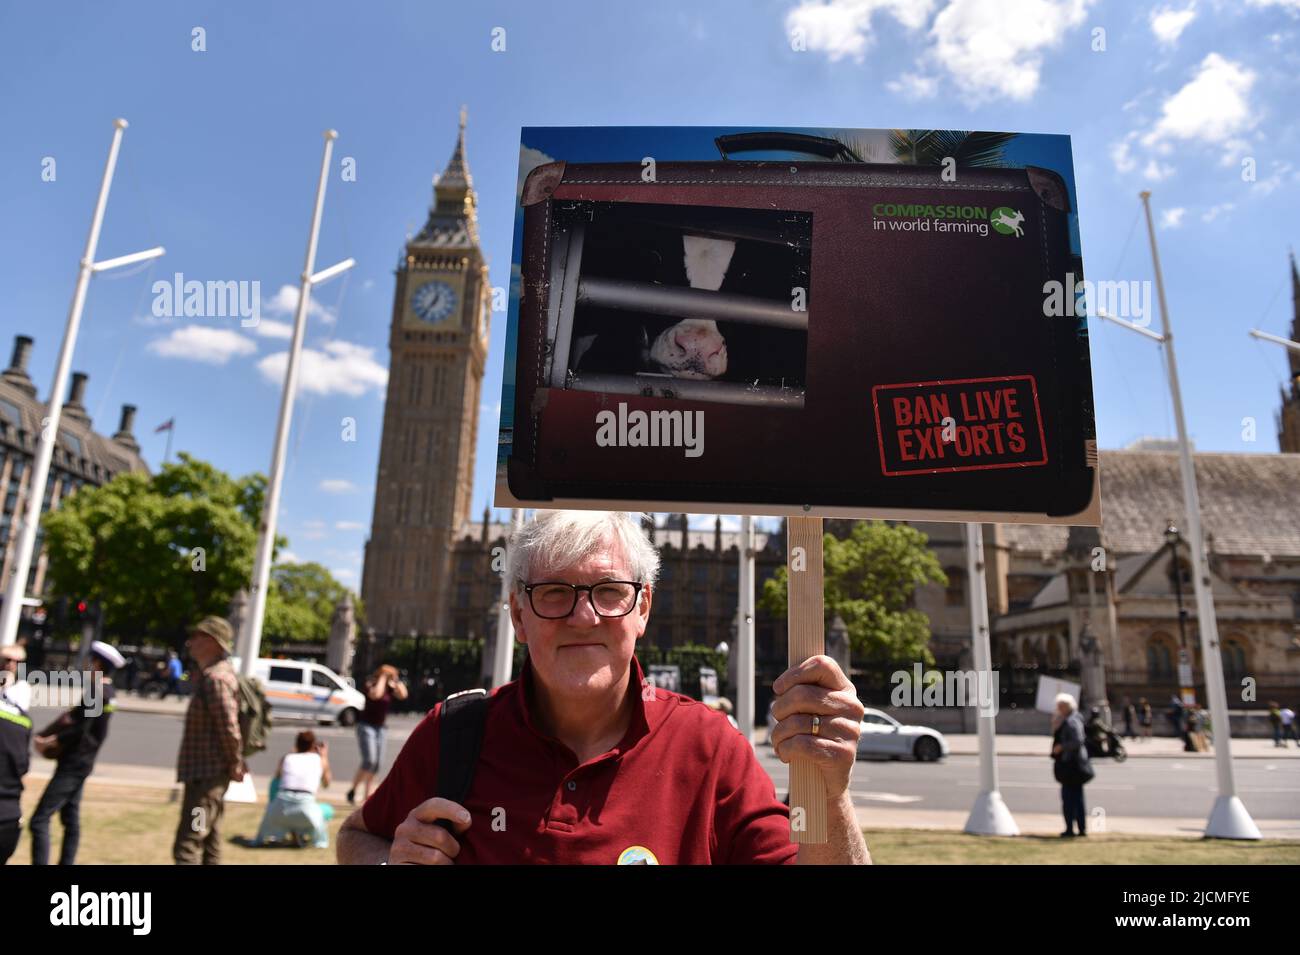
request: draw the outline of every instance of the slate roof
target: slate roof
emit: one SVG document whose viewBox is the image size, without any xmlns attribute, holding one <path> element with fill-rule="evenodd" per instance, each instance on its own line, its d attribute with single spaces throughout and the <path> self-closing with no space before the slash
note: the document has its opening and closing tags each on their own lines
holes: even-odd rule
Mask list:
<svg viewBox="0 0 1300 955">
<path fill-rule="evenodd" d="M 94 431 L 89 417 L 79 405 L 67 403 L 60 416 L 60 439 L 55 448 L 52 468 L 71 473 L 94 484 L 101 484 L 123 471 L 149 472 L 133 436 L 120 432 L 111 439 Z M 48 404 L 37 400 L 34 390 L 16 383 L 13 375 L 0 378 L 0 446 L 33 459 L 36 452 L 42 420 L 47 414 Z M 67 436 L 76 439 L 76 443 L 66 440 Z"/>
<path fill-rule="evenodd" d="M 1249 556 L 1300 556 L 1300 454 L 1197 453 L 1193 455 L 1206 533 L 1213 536 L 1212 548 L 1215 553 Z M 1170 517 L 1183 529 L 1181 486 L 1177 453 L 1158 451 L 1109 450 L 1100 452 L 1103 543 L 1116 554 L 1148 554 L 1164 544 L 1164 525 Z M 1003 537 L 1013 549 L 1033 554 L 1044 551 L 1059 553 L 1066 549 L 1068 527 L 1044 525 L 1002 525 Z"/>
</svg>

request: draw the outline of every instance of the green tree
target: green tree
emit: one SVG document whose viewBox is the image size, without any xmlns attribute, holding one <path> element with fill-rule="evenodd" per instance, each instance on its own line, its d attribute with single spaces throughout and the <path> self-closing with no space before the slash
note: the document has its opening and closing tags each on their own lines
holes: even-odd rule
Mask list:
<svg viewBox="0 0 1300 955">
<path fill-rule="evenodd" d="M 177 463 L 165 465 L 158 474 L 123 473 L 99 488 L 85 487 L 59 503 L 59 509 L 43 516 L 51 594 L 97 601 L 103 607 L 105 632 L 123 639 L 155 638 L 174 643 L 183 637 L 187 625 L 208 614 L 226 615 L 232 595 L 250 582 L 266 479 L 258 473 L 235 479 L 211 465 L 182 453 Z M 285 538 L 277 537 L 276 548 L 287 545 Z"/>
<path fill-rule="evenodd" d="M 335 607 L 349 590 L 333 577 L 326 568 L 316 562 L 280 564 L 273 566 L 263 630 L 265 637 L 291 642 L 327 642 Z M 361 612 L 359 602 L 354 598 L 358 616 Z"/>
<path fill-rule="evenodd" d="M 848 629 L 852 654 L 856 659 L 882 661 L 912 659 L 934 663 L 927 645 L 931 632 L 927 616 L 912 605 L 915 588 L 929 583 L 948 584 L 936 555 L 927 547 L 927 536 L 909 525 L 858 521 L 845 541 L 825 534 L 823 562 L 825 611 L 828 619 L 840 614 Z M 783 566 L 764 585 L 758 606 L 776 617 L 787 616 L 788 568 Z"/>
</svg>

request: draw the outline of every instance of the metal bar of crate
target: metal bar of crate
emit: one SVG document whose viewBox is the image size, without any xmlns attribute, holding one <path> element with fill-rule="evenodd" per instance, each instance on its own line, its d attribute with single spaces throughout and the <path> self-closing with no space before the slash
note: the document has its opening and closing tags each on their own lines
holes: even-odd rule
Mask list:
<svg viewBox="0 0 1300 955">
<path fill-rule="evenodd" d="M 808 312 L 794 310 L 791 304 L 752 296 L 605 278 L 583 277 L 577 286 L 577 303 L 582 304 L 688 318 L 709 319 L 796 330 L 806 332 L 808 327 Z M 557 341 L 557 354 L 563 354 Z"/>
<path fill-rule="evenodd" d="M 568 366 L 575 312 L 579 294 L 581 266 L 585 235 L 585 225 L 580 222 L 573 224 L 564 243 L 557 241 L 557 254 L 552 270 L 551 288 L 553 297 L 547 323 L 552 325 L 554 347 L 550 357 L 550 380 L 553 387 L 563 387 Z"/>
<path fill-rule="evenodd" d="M 800 409 L 804 408 L 804 390 L 800 388 L 718 381 L 682 379 L 664 375 L 628 375 L 585 373 L 571 373 L 568 380 L 568 389 L 606 393 L 673 398 L 755 406 Z"/>
</svg>

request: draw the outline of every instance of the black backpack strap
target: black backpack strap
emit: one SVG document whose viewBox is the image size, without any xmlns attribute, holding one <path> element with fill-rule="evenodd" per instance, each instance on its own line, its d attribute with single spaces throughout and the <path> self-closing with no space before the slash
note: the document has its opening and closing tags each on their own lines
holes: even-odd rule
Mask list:
<svg viewBox="0 0 1300 955">
<path fill-rule="evenodd" d="M 463 804 L 472 784 L 486 724 L 489 700 L 487 691 L 480 688 L 455 693 L 443 700 L 439 715 L 439 753 L 437 773 L 437 796 Z M 450 824 L 444 819 L 438 822 L 450 830 Z"/>
</svg>

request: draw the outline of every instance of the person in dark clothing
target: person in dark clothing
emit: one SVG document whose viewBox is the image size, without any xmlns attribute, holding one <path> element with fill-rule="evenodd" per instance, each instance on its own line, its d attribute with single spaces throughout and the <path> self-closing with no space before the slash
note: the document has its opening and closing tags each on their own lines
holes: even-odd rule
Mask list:
<svg viewBox="0 0 1300 955">
<path fill-rule="evenodd" d="M 125 665 L 122 671 L 123 681 L 122 688 L 124 692 L 131 693 L 135 691 L 137 675 L 139 671 L 139 661 L 138 656 L 133 654 L 126 659 Z"/>
<path fill-rule="evenodd" d="M 9 694 L 15 683 L 13 677 L 16 664 L 26 658 L 21 647 L 10 645 L 0 650 L 0 661 L 3 665 L 4 675 L 0 680 L 0 865 L 5 864 L 16 848 L 21 832 L 21 798 L 23 790 L 23 778 L 28 770 L 30 759 L 31 720 L 26 707 L 26 693 Z M 21 684 L 25 690 L 29 687 L 25 681 Z"/>
<path fill-rule="evenodd" d="M 1077 825 L 1077 836 L 1086 836 L 1086 810 L 1083 787 L 1095 775 L 1086 750 L 1084 725 L 1077 711 L 1077 704 L 1071 695 L 1062 693 L 1056 697 L 1056 713 L 1053 719 L 1053 745 L 1051 753 L 1054 763 L 1054 776 L 1062 786 L 1062 805 L 1066 828 L 1060 835 L 1064 838 L 1074 837 Z"/>
<path fill-rule="evenodd" d="M 386 717 L 393 702 L 407 699 L 408 691 L 395 666 L 384 664 L 375 671 L 365 684 L 366 704 L 358 719 L 356 727 L 361 754 L 361 764 L 346 795 L 349 804 L 355 804 L 356 789 L 363 787 L 362 802 L 368 798 L 371 784 L 380 769 L 384 749 Z"/>
<path fill-rule="evenodd" d="M 80 836 L 80 803 L 86 779 L 92 771 L 96 757 L 108 733 L 109 718 L 114 708 L 112 672 L 126 663 L 120 653 L 109 644 L 95 640 L 90 651 L 90 678 L 98 685 L 85 691 L 82 702 L 67 712 L 51 727 L 51 735 L 37 737 L 37 746 L 57 759 L 56 768 L 32 816 L 29 826 L 32 837 L 32 865 L 48 865 L 50 850 L 50 821 L 57 812 L 64 826 L 59 865 L 74 865 Z"/>
<path fill-rule="evenodd" d="M 1130 702 L 1128 697 L 1124 697 L 1123 710 L 1124 734 L 1127 739 L 1134 740 L 1137 738 L 1135 728 L 1137 721 L 1137 711 L 1135 706 Z"/>
</svg>

